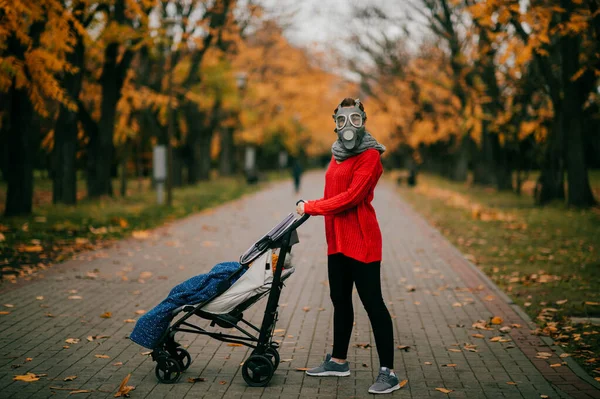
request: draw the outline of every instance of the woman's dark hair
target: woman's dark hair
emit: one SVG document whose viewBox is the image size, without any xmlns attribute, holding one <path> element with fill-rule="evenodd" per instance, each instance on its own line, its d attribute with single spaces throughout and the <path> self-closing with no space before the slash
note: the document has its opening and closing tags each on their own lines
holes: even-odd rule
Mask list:
<svg viewBox="0 0 600 399">
<path fill-rule="evenodd" d="M 341 107 L 351 107 L 355 105 L 355 99 L 349 97 L 345 97 L 339 105 Z M 366 113 L 362 102 L 359 102 L 358 106 L 364 113 L 365 111 L 365 116 L 364 121 L 368 120 L 367 119 Z M 334 111 L 334 115 L 336 113 L 337 109 L 337 107 Z"/>
</svg>

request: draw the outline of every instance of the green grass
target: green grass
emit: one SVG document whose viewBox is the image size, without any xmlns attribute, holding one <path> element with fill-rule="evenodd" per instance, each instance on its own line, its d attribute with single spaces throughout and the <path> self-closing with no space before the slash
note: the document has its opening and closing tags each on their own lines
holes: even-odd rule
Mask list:
<svg viewBox="0 0 600 399">
<path fill-rule="evenodd" d="M 143 182 L 141 192 L 125 197 L 104 198 L 96 200 L 81 200 L 76 206 L 54 205 L 45 200 L 35 207 L 33 215 L 26 217 L 0 218 L 0 263 L 2 267 L 0 273 L 4 280 L 15 281 L 15 277 L 26 277 L 54 263 L 69 259 L 75 253 L 108 245 L 115 240 L 129 236 L 135 231 L 141 231 L 155 227 L 184 216 L 219 205 L 265 187 L 265 181 L 255 185 L 248 185 L 242 177 L 232 177 L 215 179 L 192 186 L 175 189 L 173 193 L 173 205 L 169 207 L 156 204 L 156 192 L 149 187 L 149 182 Z M 45 198 L 52 195 L 46 191 L 50 186 L 43 183 L 36 185 L 36 199 Z M 271 181 L 288 176 L 276 173 L 269 173 L 266 180 Z M 136 182 L 131 182 L 130 189 L 134 192 L 138 187 Z"/>
<path fill-rule="evenodd" d="M 483 271 L 536 321 L 545 332 L 564 343 L 568 350 L 576 352 L 582 363 L 591 372 L 599 365 L 600 359 L 585 362 L 593 357 L 584 351 L 600 353 L 600 327 L 588 325 L 569 326 L 569 317 L 600 317 L 600 306 L 593 304 L 600 302 L 600 208 L 585 210 L 569 208 L 558 202 L 541 208 L 534 206 L 532 198 L 527 195 L 518 196 L 510 192 L 506 193 L 479 187 L 469 187 L 463 183 L 452 182 L 432 175 L 421 174 L 416 188 L 399 187 L 402 195 L 418 212 L 422 214 Z M 595 190 L 600 189 L 600 172 L 596 171 L 591 174 L 591 180 Z"/>
</svg>

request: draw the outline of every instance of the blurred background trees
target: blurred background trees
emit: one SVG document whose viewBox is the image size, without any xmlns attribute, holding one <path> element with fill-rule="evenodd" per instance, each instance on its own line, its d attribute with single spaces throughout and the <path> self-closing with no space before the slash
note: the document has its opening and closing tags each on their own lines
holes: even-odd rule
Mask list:
<svg viewBox="0 0 600 399">
<path fill-rule="evenodd" d="M 128 177 L 149 176 L 153 145 L 168 144 L 172 149 L 172 184 L 177 187 L 209 179 L 216 173 L 226 175 L 245 172 L 244 154 L 254 153 L 259 169 L 276 168 L 281 152 L 317 163 L 328 158 L 333 139 L 331 113 L 343 96 L 361 97 L 369 116 L 368 129 L 389 148 L 384 160 L 390 167 L 416 165 L 457 180 L 519 192 L 529 171 L 540 169 L 534 194 L 536 203 L 543 204 L 558 199 L 582 208 L 596 204 L 587 171 L 600 166 L 599 76 L 600 72 L 600 14 L 598 0 L 563 0 L 521 3 L 515 0 L 412 0 L 408 2 L 361 2 L 347 7 L 352 11 L 337 40 L 324 47 L 294 45 L 286 37 L 286 21 L 257 0 L 109 0 L 35 1 L 0 2 L 0 165 L 7 190 L 4 212 L 6 216 L 31 213 L 35 170 L 46 170 L 52 179 L 54 203 L 76 204 L 79 176 L 85 176 L 85 194 L 90 198 L 116 194 L 113 182 L 120 177 L 120 194 L 125 195 Z"/>
</svg>

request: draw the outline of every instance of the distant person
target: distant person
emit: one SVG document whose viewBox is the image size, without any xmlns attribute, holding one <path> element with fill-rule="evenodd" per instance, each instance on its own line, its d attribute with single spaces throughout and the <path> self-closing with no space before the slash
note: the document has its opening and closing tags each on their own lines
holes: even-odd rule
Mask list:
<svg viewBox="0 0 600 399">
<path fill-rule="evenodd" d="M 305 371 L 308 376 L 350 376 L 350 368 L 346 359 L 354 321 L 354 314 L 352 302 L 352 291 L 355 284 L 362 303 L 369 316 L 374 335 L 380 362 L 379 373 L 375 383 L 369 388 L 369 393 L 390 393 L 400 388 L 398 378 L 393 371 L 394 349 L 392 321 L 382 296 L 380 274 L 382 251 L 382 237 L 372 202 L 374 189 L 383 171 L 380 156 L 386 149 L 365 130 L 366 116 L 363 104 L 357 99 L 345 98 L 334 111 L 337 138 L 332 147 L 333 154 L 325 176 L 324 198 L 297 204 L 297 213 L 325 216 L 325 226 L 328 249 L 328 272 L 330 295 L 334 308 L 334 338 L 332 354 L 327 354 L 324 363 L 318 367 Z"/>
<path fill-rule="evenodd" d="M 295 193 L 297 194 L 299 193 L 302 171 L 303 173 L 302 167 L 298 159 L 295 159 L 292 166 L 292 172 L 294 183 Z"/>
</svg>

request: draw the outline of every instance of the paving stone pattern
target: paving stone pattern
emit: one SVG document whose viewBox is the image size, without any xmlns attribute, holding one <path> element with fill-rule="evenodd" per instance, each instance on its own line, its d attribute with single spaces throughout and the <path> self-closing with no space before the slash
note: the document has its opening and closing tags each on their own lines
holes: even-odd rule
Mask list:
<svg viewBox="0 0 600 399">
<path fill-rule="evenodd" d="M 240 363 L 251 353 L 246 347 L 233 347 L 205 336 L 182 334 L 178 339 L 192 354 L 192 365 L 175 385 L 158 384 L 154 372 L 154 364 L 143 348 L 126 339 L 134 325 L 123 321 L 140 317 L 135 311 L 148 310 L 160 302 L 173 286 L 186 279 L 209 270 L 216 262 L 237 260 L 243 251 L 293 209 L 296 198 L 290 182 L 279 182 L 262 191 L 158 229 L 148 239 L 126 239 L 111 248 L 78 255 L 76 259 L 53 267 L 40 279 L 0 288 L 0 306 L 11 303 L 10 314 L 0 316 L 0 398 L 113 397 L 122 379 L 130 373 L 131 398 L 370 398 L 367 389 L 377 376 L 379 363 L 368 319 L 355 292 L 355 324 L 349 354 L 351 377 L 313 378 L 295 369 L 318 365 L 331 350 L 333 325 L 326 270 L 326 251 L 322 218 L 312 218 L 299 229 L 300 243 L 292 250 L 296 273 L 287 281 L 280 302 L 277 340 L 281 340 L 281 363 L 268 388 L 249 388 L 242 378 Z M 526 320 L 440 236 L 405 204 L 390 183 L 381 182 L 374 201 L 384 238 L 382 277 L 384 296 L 394 320 L 395 346 L 408 346 L 407 350 L 395 348 L 395 369 L 401 380 L 408 379 L 406 386 L 391 396 L 402 398 L 452 397 L 457 398 L 539 398 L 600 397 L 598 388 L 581 380 L 565 364 L 558 370 L 548 367 L 556 359 L 535 363 L 537 351 L 552 351 L 538 337 L 531 338 Z M 471 329 L 473 322 L 500 315 L 510 323 L 523 323 L 522 327 L 505 336 L 508 342 L 489 342 L 498 332 Z M 304 177 L 301 195 L 308 200 L 322 195 L 323 172 L 311 172 Z M 244 315 L 257 324 L 261 322 L 266 300 L 261 300 Z M 14 376 L 28 373 L 47 374 L 34 382 L 13 381 Z M 476 353 L 464 349 L 465 342 L 476 345 Z M 188 383 L 188 377 L 204 377 L 204 382 Z M 70 395 L 69 388 L 92 391 Z M 209 322 L 195 317 L 195 323 L 207 327 Z M 68 338 L 80 339 L 79 343 L 66 344 Z M 436 387 L 453 390 L 448 394 L 437 391 Z M 107 336 L 89 342 L 87 337 Z M 111 312 L 111 318 L 99 317 L 106 312 Z M 78 376 L 72 381 L 63 381 L 68 376 Z M 471 335 L 484 334 L 483 339 Z"/>
</svg>

